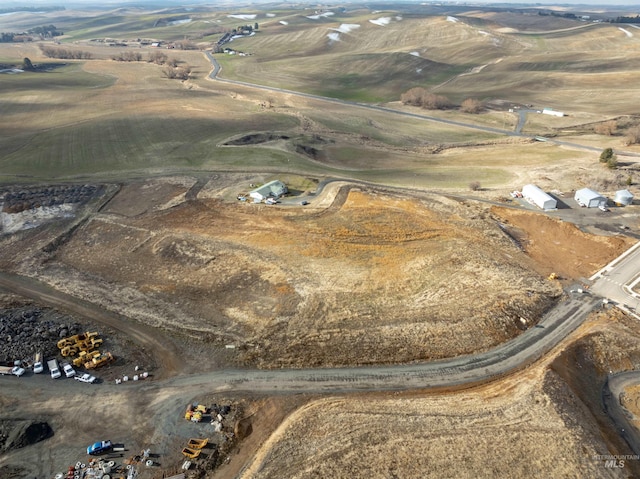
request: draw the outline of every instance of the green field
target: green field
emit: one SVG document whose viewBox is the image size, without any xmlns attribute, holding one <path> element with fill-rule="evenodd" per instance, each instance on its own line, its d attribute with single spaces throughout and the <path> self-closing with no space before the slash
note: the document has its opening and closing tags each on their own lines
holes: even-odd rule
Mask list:
<svg viewBox="0 0 640 479">
<path fill-rule="evenodd" d="M 458 110 L 428 111 L 399 105 L 400 94 L 416 85 L 449 98 L 455 105 L 467 98 L 547 106 L 570 113 L 563 120 L 532 116 L 523 130 L 531 135 L 590 130 L 584 126 L 616 116 L 637 114 L 635 101 L 640 87 L 640 34 L 629 36 L 613 25 L 591 25 L 557 19 L 538 19 L 501 12 L 493 16 L 472 11 L 455 19 L 395 11 L 373 13 L 361 8 L 313 19 L 307 10 L 279 8 L 266 12 L 246 11 L 256 17 L 238 18 L 225 11 L 204 10 L 177 14 L 121 9 L 118 13 L 68 14 L 56 24 L 66 32 L 59 47 L 91 52 L 92 61 L 58 60 L 43 58 L 37 43 L 0 44 L 0 57 L 5 64 L 21 65 L 25 56 L 48 70 L 0 76 L 0 152 L 0 177 L 4 182 L 95 177 L 124 178 L 134 172 L 242 170 L 285 171 L 355 178 L 384 183 L 460 188 L 475 178 L 490 186 L 514 181 L 513 163 L 503 151 L 518 151 L 531 165 L 558 164 L 575 159 L 573 151 L 508 144 L 504 135 L 277 92 L 207 80 L 211 65 L 200 51 L 161 50 L 193 70 L 189 82 L 167 79 L 162 67 L 145 61 L 154 50 L 136 43 L 141 38 L 169 42 L 187 39 L 202 49 L 210 49 L 224 32 L 240 25 L 259 23 L 258 33 L 226 44 L 248 56 L 217 54 L 225 78 L 355 102 L 381 104 L 456 122 L 514 130 L 518 117 L 503 109 L 470 116 Z M 290 141 L 239 147 L 220 147 L 227 139 L 250 132 L 286 132 Z M 143 61 L 126 63 L 109 60 L 115 53 L 133 50 L 142 53 Z M 495 153 L 475 154 L 474 144 L 494 144 Z M 90 40 L 110 39 L 130 46 L 118 47 Z M 56 23 L 40 16 L 33 15 L 34 25 Z M 301 153 L 300 144 L 305 143 L 317 156 Z M 602 138 L 603 144 L 616 144 L 611 138 Z M 597 144 L 597 137 L 590 136 L 589 145 Z M 18 18 L 28 23 L 29 15 Z"/>
</svg>

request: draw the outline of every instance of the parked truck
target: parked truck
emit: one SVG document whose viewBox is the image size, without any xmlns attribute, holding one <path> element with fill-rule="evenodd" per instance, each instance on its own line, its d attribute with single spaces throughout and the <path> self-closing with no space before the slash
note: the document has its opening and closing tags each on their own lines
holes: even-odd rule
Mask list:
<svg viewBox="0 0 640 479">
<path fill-rule="evenodd" d="M 35 355 L 35 358 L 33 366 L 33 372 L 37 374 L 42 373 L 44 368 L 43 369 L 42 357 L 42 353 L 38 351 Z"/>
<path fill-rule="evenodd" d="M 23 375 L 25 372 L 24 368 L 23 368 L 18 365 L 14 365 L 16 366 L 0 366 L 0 374 L 5 375 L 14 375 L 19 377 Z"/>
<path fill-rule="evenodd" d="M 61 377 L 61 373 L 59 369 L 58 363 L 56 359 L 53 359 L 46 362 L 49 369 L 51 376 L 52 379 L 56 379 Z"/>
</svg>

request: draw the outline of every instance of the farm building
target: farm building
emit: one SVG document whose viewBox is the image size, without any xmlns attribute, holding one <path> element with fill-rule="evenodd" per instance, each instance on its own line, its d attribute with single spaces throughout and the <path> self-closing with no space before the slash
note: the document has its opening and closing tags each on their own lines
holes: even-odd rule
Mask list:
<svg viewBox="0 0 640 479">
<path fill-rule="evenodd" d="M 284 183 L 278 180 L 274 180 L 263 185 L 251 191 L 248 196 L 252 197 L 255 201 L 262 201 L 269 197 L 273 198 L 277 198 L 287 193 L 288 189 Z"/>
<path fill-rule="evenodd" d="M 618 206 L 626 206 L 632 204 L 634 197 L 632 193 L 625 189 L 626 190 L 620 190 L 616 192 L 614 199 L 614 203 Z"/>
<path fill-rule="evenodd" d="M 575 200 L 580 206 L 585 207 L 593 208 L 594 207 L 606 207 L 607 202 L 607 198 L 592 190 L 588 188 L 584 188 L 576 191 L 574 198 Z"/>
<path fill-rule="evenodd" d="M 544 108 L 542 111 L 543 114 L 552 115 L 550 116 L 564 117 L 565 115 L 565 113 L 560 111 L 556 111 L 550 108 Z"/>
<path fill-rule="evenodd" d="M 540 208 L 544 210 L 551 210 L 557 208 L 557 201 L 552 197 L 533 184 L 528 184 L 523 187 L 522 192 L 523 197 L 528 201 L 534 204 Z"/>
</svg>

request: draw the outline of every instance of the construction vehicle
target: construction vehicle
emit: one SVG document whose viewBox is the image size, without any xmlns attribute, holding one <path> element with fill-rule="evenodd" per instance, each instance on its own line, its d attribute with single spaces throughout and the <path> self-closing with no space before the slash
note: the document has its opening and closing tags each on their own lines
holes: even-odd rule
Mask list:
<svg viewBox="0 0 640 479">
<path fill-rule="evenodd" d="M 187 448 L 195 450 L 199 450 L 204 448 L 207 444 L 209 439 L 208 438 L 200 439 L 195 438 L 191 438 L 187 444 Z"/>
<path fill-rule="evenodd" d="M 191 421 L 194 422 L 201 422 L 202 420 L 203 414 L 201 411 L 197 410 L 196 410 L 192 412 Z"/>
<path fill-rule="evenodd" d="M 62 351 L 69 347 L 79 350 L 89 350 L 99 346 L 103 341 L 97 337 L 99 333 L 95 332 L 86 332 L 75 335 L 59 340 L 57 344 L 58 349 Z M 77 353 L 77 350 L 76 353 L 66 355 L 73 355 Z"/>
<path fill-rule="evenodd" d="M 192 449 L 188 447 L 186 447 L 182 449 L 182 454 L 186 457 L 190 459 L 194 459 L 198 457 L 201 453 L 201 449 Z"/>
<path fill-rule="evenodd" d="M 78 349 L 76 345 L 74 343 L 73 345 L 69 345 L 62 348 L 61 349 L 61 354 L 63 357 L 74 356 L 78 353 Z"/>
<path fill-rule="evenodd" d="M 90 361 L 94 358 L 98 357 L 101 355 L 100 351 L 97 350 L 89 352 L 84 351 L 80 351 L 77 357 L 72 361 L 74 366 L 78 367 L 82 367 L 86 362 Z"/>
<path fill-rule="evenodd" d="M 72 346 L 73 345 L 77 342 L 78 336 L 79 335 L 76 335 L 65 338 L 64 338 L 58 341 L 57 345 L 58 349 L 62 349 L 68 346 Z"/>
<path fill-rule="evenodd" d="M 552 281 L 555 280 L 559 279 L 559 276 L 554 272 L 553 272 L 548 276 L 548 280 Z"/>
<path fill-rule="evenodd" d="M 115 361 L 115 359 L 110 352 L 99 354 L 101 355 L 93 358 L 89 361 L 84 364 L 85 369 L 95 369 Z"/>
</svg>

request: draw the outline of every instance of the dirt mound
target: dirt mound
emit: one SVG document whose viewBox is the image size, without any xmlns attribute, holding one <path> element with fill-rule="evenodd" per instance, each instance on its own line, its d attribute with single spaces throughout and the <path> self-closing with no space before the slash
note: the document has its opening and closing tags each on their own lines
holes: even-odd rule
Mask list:
<svg viewBox="0 0 640 479">
<path fill-rule="evenodd" d="M 225 142 L 223 145 L 228 146 L 242 146 L 259 144 L 279 140 L 288 140 L 290 136 L 281 134 L 269 133 L 256 133 L 254 134 L 245 135 L 239 138 Z"/>
<path fill-rule="evenodd" d="M 32 361 L 36 352 L 42 352 L 44 357 L 55 356 L 59 352 L 55 343 L 61 338 L 81 332 L 81 325 L 70 317 L 50 309 L 33 306 L 24 306 L 15 308 L 0 309 L 0 361 L 12 361 L 18 359 L 22 360 L 27 359 Z"/>
<path fill-rule="evenodd" d="M 111 204 L 125 204 L 118 196 L 135 191 L 147 211 L 135 217 L 96 216 L 75 232 L 47 263 L 45 271 L 66 278 L 58 283 L 120 308 L 124 314 L 159 327 L 172 329 L 218 344 L 234 344 L 240 362 L 268 367 L 386 363 L 442 358 L 484 350 L 513 337 L 538 320 L 560 293 L 558 287 L 530 271 L 530 259 L 514 245 L 482 206 L 460 203 L 433 195 L 418 199 L 376 190 L 344 189 L 340 200 L 327 209 L 274 207 L 225 202 L 215 199 L 192 200 L 160 212 L 144 194 L 158 195 L 158 189 L 126 186 Z"/>
<path fill-rule="evenodd" d="M 508 208 L 492 207 L 492 213 L 501 221 L 505 223 L 505 229 L 519 244 L 535 262 L 534 267 L 545 276 L 554 272 L 565 278 L 575 279 L 588 277 L 629 248 L 635 242 L 629 238 L 618 236 L 612 237 L 598 236 L 581 231 L 576 225 L 553 218 L 546 215 Z"/>
<path fill-rule="evenodd" d="M 11 420 L 10 419 L 0 420 L 0 451 L 4 452 L 28 446 L 49 438 L 53 436 L 54 432 L 50 425 L 46 422 L 42 422 L 19 419 Z"/>
</svg>

